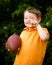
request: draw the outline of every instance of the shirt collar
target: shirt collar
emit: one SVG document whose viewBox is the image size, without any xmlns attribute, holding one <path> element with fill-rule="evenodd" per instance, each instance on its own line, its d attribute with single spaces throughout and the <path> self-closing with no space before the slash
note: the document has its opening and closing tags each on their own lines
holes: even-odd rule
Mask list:
<svg viewBox="0 0 52 65">
<path fill-rule="evenodd" d="M 24 30 L 29 31 L 33 31 L 37 29 L 34 27 L 28 28 L 30 27 L 25 27 Z"/>
</svg>

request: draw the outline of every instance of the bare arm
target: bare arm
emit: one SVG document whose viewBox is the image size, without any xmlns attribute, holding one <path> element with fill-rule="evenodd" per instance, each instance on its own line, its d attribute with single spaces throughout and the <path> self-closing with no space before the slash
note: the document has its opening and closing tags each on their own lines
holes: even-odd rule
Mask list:
<svg viewBox="0 0 52 65">
<path fill-rule="evenodd" d="M 41 20 L 41 18 L 40 18 L 36 20 L 32 20 L 31 22 L 34 27 L 36 27 L 40 37 L 43 41 L 48 40 L 50 36 L 48 30 L 46 30 L 43 28 L 42 28 L 40 24 L 39 24 Z"/>
<path fill-rule="evenodd" d="M 40 25 L 39 23 L 37 26 L 37 29 L 40 37 L 43 41 L 48 40 L 50 36 L 48 31 L 44 30 Z"/>
</svg>

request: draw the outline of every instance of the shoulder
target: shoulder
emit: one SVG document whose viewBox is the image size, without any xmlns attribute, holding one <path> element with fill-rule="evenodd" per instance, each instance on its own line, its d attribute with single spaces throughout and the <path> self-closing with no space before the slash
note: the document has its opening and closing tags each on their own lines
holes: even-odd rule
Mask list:
<svg viewBox="0 0 52 65">
<path fill-rule="evenodd" d="M 50 34 L 47 28 L 43 28 L 47 33 L 49 36 L 50 39 Z"/>
<path fill-rule="evenodd" d="M 25 34 L 26 28 L 27 27 L 23 28 L 22 33 L 21 31 L 20 37 L 21 37 Z"/>
<path fill-rule="evenodd" d="M 44 27 L 43 29 L 48 32 L 48 29 Z"/>
<path fill-rule="evenodd" d="M 43 28 L 47 33 L 48 34 L 50 35 L 48 29 L 47 28 Z"/>
</svg>

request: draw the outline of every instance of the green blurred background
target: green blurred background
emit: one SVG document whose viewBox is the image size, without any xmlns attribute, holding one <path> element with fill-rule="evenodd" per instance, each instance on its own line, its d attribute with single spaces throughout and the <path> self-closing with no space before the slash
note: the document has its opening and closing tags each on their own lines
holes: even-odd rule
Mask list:
<svg viewBox="0 0 52 65">
<path fill-rule="evenodd" d="M 23 14 L 24 10 L 28 7 L 34 7 L 39 9 L 42 13 L 42 20 L 41 25 L 48 28 L 50 34 L 50 38 L 48 42 L 46 53 L 44 60 L 43 65 L 52 65 L 52 1 L 50 0 L 0 0 L 0 65 L 13 65 L 13 64 L 15 57 L 16 54 L 14 53 L 8 52 L 5 47 L 5 43 L 8 37 L 13 34 L 15 33 L 19 35 L 20 35 L 21 32 L 25 26 L 24 27 L 23 18 Z"/>
</svg>

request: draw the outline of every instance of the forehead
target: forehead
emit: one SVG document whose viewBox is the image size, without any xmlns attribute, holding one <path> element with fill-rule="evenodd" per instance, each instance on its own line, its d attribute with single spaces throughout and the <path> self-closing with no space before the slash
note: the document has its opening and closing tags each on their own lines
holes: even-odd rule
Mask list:
<svg viewBox="0 0 52 65">
<path fill-rule="evenodd" d="M 24 16 L 34 16 L 36 15 L 27 11 L 24 13 Z"/>
</svg>

